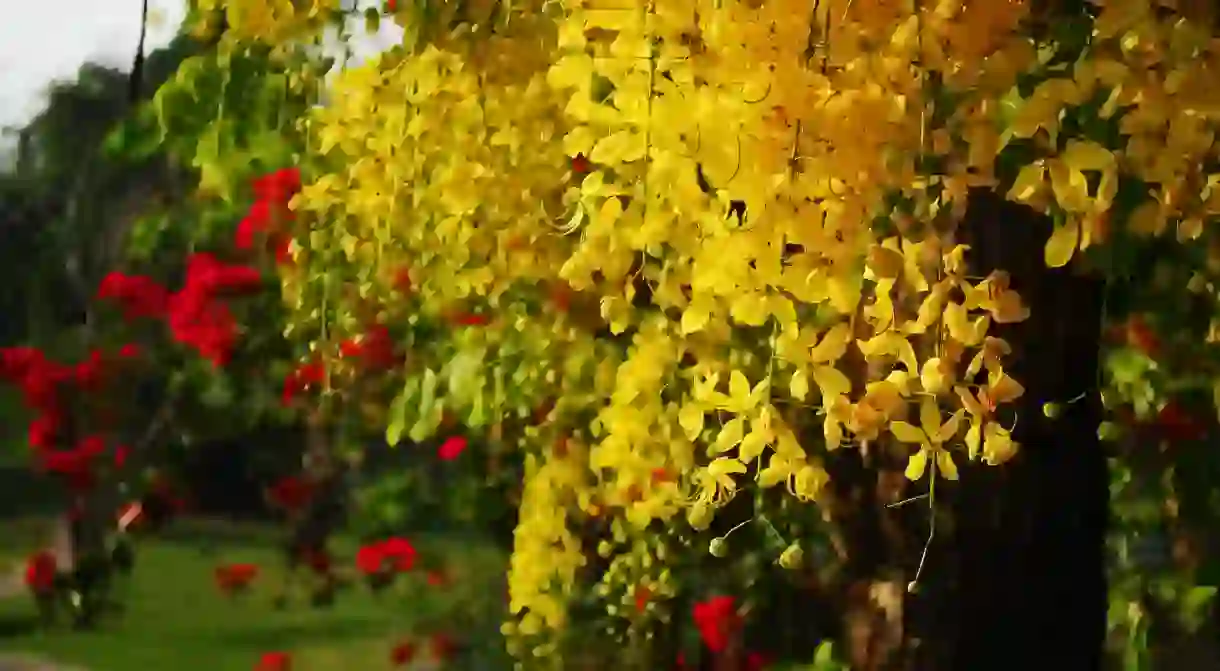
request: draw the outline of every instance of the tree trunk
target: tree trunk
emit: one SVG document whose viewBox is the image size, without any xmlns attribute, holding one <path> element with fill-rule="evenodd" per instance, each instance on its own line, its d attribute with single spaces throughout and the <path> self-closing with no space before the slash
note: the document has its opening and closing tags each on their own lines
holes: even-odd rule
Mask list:
<svg viewBox="0 0 1220 671">
<path fill-rule="evenodd" d="M 993 334 L 1007 340 L 1014 349 L 1005 366 L 1027 389 L 1015 406 L 1015 415 L 1003 418 L 1023 447 L 1016 459 L 1002 467 L 974 466 L 963 469 L 961 485 L 951 490 L 947 539 L 932 551 L 925 573 L 929 584 L 908 599 L 908 629 L 914 630 L 916 668 L 932 671 L 974 671 L 981 669 L 1061 668 L 1082 671 L 1101 669 L 1108 595 L 1104 569 L 1104 545 L 1108 514 L 1108 476 L 1106 458 L 1096 432 L 1102 413 L 1098 390 L 1100 337 L 1104 283 L 1068 269 L 1047 269 L 1042 249 L 1051 229 L 1050 221 L 991 192 L 972 193 L 960 241 L 971 246 L 972 275 L 985 276 L 995 269 L 1009 271 L 1012 286 L 1032 311 L 1028 321 L 993 328 Z M 1062 413 L 1054 420 L 1041 411 L 1046 402 L 1062 403 Z"/>
</svg>

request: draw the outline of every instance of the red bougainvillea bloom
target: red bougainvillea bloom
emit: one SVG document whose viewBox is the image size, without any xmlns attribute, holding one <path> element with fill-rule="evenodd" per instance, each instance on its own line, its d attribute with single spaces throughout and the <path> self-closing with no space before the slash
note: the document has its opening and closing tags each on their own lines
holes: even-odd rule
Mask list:
<svg viewBox="0 0 1220 671">
<path fill-rule="evenodd" d="M 430 649 L 435 659 L 443 661 L 451 658 L 456 650 L 456 645 L 452 638 L 444 633 L 435 633 L 430 638 Z"/>
<path fill-rule="evenodd" d="M 279 265 L 284 266 L 292 263 L 293 259 L 291 251 L 292 237 L 287 235 L 279 235 L 274 237 L 272 243 L 274 251 L 275 262 Z"/>
<path fill-rule="evenodd" d="M 267 489 L 267 496 L 272 504 L 288 512 L 297 512 L 307 504 L 314 494 L 314 488 L 312 484 L 296 476 L 287 476 L 278 480 Z"/>
<path fill-rule="evenodd" d="M 693 608 L 693 618 L 700 635 L 707 648 L 714 653 L 723 652 L 728 646 L 732 637 L 740 625 L 740 620 L 736 610 L 734 598 L 730 596 L 718 596 L 696 603 Z"/>
<path fill-rule="evenodd" d="M 36 593 L 41 594 L 49 592 L 53 587 L 57 572 L 57 563 L 55 555 L 51 551 L 43 550 L 32 555 L 28 558 L 24 575 L 24 581 L 26 586 Z"/>
<path fill-rule="evenodd" d="M 394 646 L 391 651 L 390 657 L 392 665 L 399 666 L 408 664 L 414 659 L 416 651 L 415 644 L 409 641 L 404 641 Z"/>
<path fill-rule="evenodd" d="M 114 450 L 114 466 L 119 469 L 123 468 L 130 456 L 131 449 L 125 445 L 117 445 Z"/>
<path fill-rule="evenodd" d="M 362 574 L 371 575 L 381 572 L 385 566 L 384 557 L 379 544 L 370 544 L 362 546 L 358 549 L 355 560 L 357 567 Z"/>
<path fill-rule="evenodd" d="M 413 285 L 409 267 L 402 267 L 396 271 L 394 278 L 393 285 L 396 290 L 404 294 L 409 293 Z"/>
<path fill-rule="evenodd" d="M 438 457 L 444 461 L 450 461 L 459 457 L 466 448 L 468 444 L 467 440 L 463 437 L 459 436 L 453 436 L 446 439 L 438 449 Z"/>
<path fill-rule="evenodd" d="M 227 306 L 217 301 L 199 289 L 188 287 L 170 297 L 170 307 L 169 324 L 174 340 L 198 351 L 200 355 L 210 360 L 217 367 L 227 364 L 237 340 L 237 323 Z"/>
<path fill-rule="evenodd" d="M 571 165 L 572 171 L 576 174 L 581 175 L 589 173 L 592 168 L 591 162 L 581 153 L 577 153 L 571 160 Z"/>
<path fill-rule="evenodd" d="M 1200 440 L 1206 436 L 1206 430 L 1203 424 L 1185 412 L 1177 402 L 1171 400 L 1157 413 L 1156 424 L 1164 433 L 1165 437 L 1171 441 L 1185 441 Z"/>
<path fill-rule="evenodd" d="M 340 354 L 343 358 L 352 359 L 359 359 L 365 368 L 376 370 L 386 370 L 399 362 L 399 358 L 395 351 L 394 344 L 388 328 L 383 325 L 375 325 L 369 329 L 367 333 L 360 336 L 347 339 L 340 343 Z"/>
<path fill-rule="evenodd" d="M 95 391 L 100 387 L 103 381 L 104 366 L 101 352 L 95 349 L 91 351 L 87 359 L 77 364 L 73 370 L 74 376 L 78 387 L 87 391 Z"/>
<path fill-rule="evenodd" d="M 214 571 L 215 582 L 220 590 L 226 593 L 232 593 L 246 589 L 258 575 L 259 569 L 257 565 L 245 563 L 217 566 Z"/>
<path fill-rule="evenodd" d="M 74 369 L 60 364 L 46 358 L 42 351 L 28 347 L 15 347 L 11 348 L 0 348 L 0 378 L 18 386 L 22 393 L 24 402 L 28 408 L 47 413 L 58 409 L 60 385 L 74 378 Z"/>
<path fill-rule="evenodd" d="M 747 654 L 745 662 L 746 671 L 762 671 L 769 666 L 769 660 L 766 655 L 758 652 L 751 652 Z"/>
<path fill-rule="evenodd" d="M 30 447 L 41 450 L 51 449 L 54 445 L 59 431 L 60 417 L 57 412 L 45 412 L 31 421 L 28 427 L 28 442 Z"/>
<path fill-rule="evenodd" d="M 246 295 L 260 290 L 263 286 L 263 278 L 258 269 L 250 266 L 227 264 L 221 262 L 208 253 L 196 253 L 188 256 L 185 289 L 212 298 L 223 295 Z"/>
<path fill-rule="evenodd" d="M 61 476 L 72 491 L 80 492 L 91 488 L 94 482 L 94 465 L 97 458 L 105 452 L 105 443 L 100 436 L 86 436 L 74 448 L 59 450 L 43 450 L 37 455 L 40 467 L 47 472 Z"/>
<path fill-rule="evenodd" d="M 279 204 L 286 205 L 293 195 L 301 189 L 301 178 L 299 169 L 295 167 L 287 167 L 257 178 L 252 181 L 252 188 L 257 199 Z"/>
<path fill-rule="evenodd" d="M 414 567 L 417 555 L 417 551 L 411 543 L 405 539 L 397 537 L 392 537 L 382 541 L 364 545 L 357 552 L 356 563 L 359 570 L 366 575 L 370 575 L 380 573 L 388 569 L 400 572 L 410 571 Z"/>
<path fill-rule="evenodd" d="M 634 601 L 636 610 L 641 613 L 644 612 L 652 597 L 652 592 L 647 586 L 641 585 L 637 585 L 634 590 Z"/>
<path fill-rule="evenodd" d="M 97 298 L 101 300 L 107 300 L 118 303 L 126 320 L 162 317 L 168 305 L 169 293 L 165 288 L 149 277 L 136 275 L 128 275 L 121 272 L 110 272 L 100 283 Z"/>
<path fill-rule="evenodd" d="M 324 382 L 326 374 L 325 366 L 320 360 L 301 364 L 287 375 L 284 381 L 281 396 L 281 403 L 288 406 L 296 396 Z"/>
<path fill-rule="evenodd" d="M 490 322 L 489 318 L 481 314 L 463 313 L 459 313 L 454 316 L 454 321 L 457 325 L 464 326 L 482 326 L 486 325 Z"/>
<path fill-rule="evenodd" d="M 288 653 L 276 651 L 264 653 L 254 668 L 254 671 L 291 671 L 291 658 Z"/>
</svg>

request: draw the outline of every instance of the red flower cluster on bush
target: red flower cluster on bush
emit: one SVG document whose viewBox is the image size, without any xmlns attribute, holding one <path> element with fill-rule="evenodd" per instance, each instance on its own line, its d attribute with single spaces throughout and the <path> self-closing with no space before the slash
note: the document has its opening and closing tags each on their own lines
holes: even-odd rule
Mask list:
<svg viewBox="0 0 1220 671">
<path fill-rule="evenodd" d="M 126 319 L 133 320 L 140 318 L 159 318 L 164 316 L 169 304 L 169 292 L 154 280 L 146 276 L 130 275 L 115 271 L 109 274 L 102 280 L 97 295 L 97 299 L 113 301 L 119 305 Z"/>
<path fill-rule="evenodd" d="M 258 565 L 243 563 L 217 566 L 214 571 L 214 577 L 218 588 L 226 594 L 230 594 L 247 589 L 259 573 Z"/>
<path fill-rule="evenodd" d="M 741 624 L 733 596 L 717 596 L 695 603 L 693 609 L 693 618 L 702 640 L 710 651 L 717 654 L 726 650 Z"/>
<path fill-rule="evenodd" d="M 290 513 L 296 512 L 303 508 L 311 499 L 314 493 L 314 486 L 300 477 L 292 476 L 287 476 L 278 480 L 268 488 L 266 493 L 269 501 L 278 508 Z"/>
<path fill-rule="evenodd" d="M 362 546 L 358 551 L 356 557 L 357 568 L 366 575 L 372 575 L 389 571 L 404 572 L 412 570 L 415 564 L 417 552 L 414 546 L 404 538 L 392 537 L 381 541 Z"/>
<path fill-rule="evenodd" d="M 28 347 L 0 348 L 0 379 L 15 385 L 21 390 L 25 404 L 37 413 L 28 426 L 28 441 L 35 454 L 35 461 L 42 470 L 62 476 L 70 487 L 78 492 L 87 489 L 93 484 L 93 467 L 97 459 L 106 452 L 105 441 L 98 435 L 85 435 L 70 447 L 64 447 L 65 395 L 74 385 L 77 391 L 89 393 L 97 392 L 111 369 L 111 363 L 100 351 L 94 350 L 85 361 L 75 365 L 66 365 L 48 359 L 42 351 Z M 115 465 L 120 467 L 127 450 L 124 446 L 116 446 Z"/>
<path fill-rule="evenodd" d="M 438 449 L 438 457 L 444 461 L 451 461 L 456 459 L 464 452 L 468 445 L 466 438 L 459 436 L 451 436 L 444 441 Z"/>
<path fill-rule="evenodd" d="M 254 668 L 254 671 L 291 671 L 291 658 L 287 652 L 276 651 L 264 653 Z"/>
<path fill-rule="evenodd" d="M 36 553 L 28 558 L 24 576 L 25 585 L 36 594 L 44 594 L 50 592 L 53 588 L 58 569 L 56 558 L 52 552 L 44 550 Z"/>
<path fill-rule="evenodd" d="M 264 241 L 265 249 L 274 250 L 277 263 L 287 263 L 290 259 L 288 250 L 291 239 L 283 230 L 283 224 L 294 218 L 288 204 L 293 195 L 300 190 L 301 183 L 299 170 L 295 168 L 285 168 L 253 180 L 252 188 L 255 194 L 255 200 L 246 216 L 238 225 L 235 236 L 235 246 L 240 250 L 253 250 L 260 239 Z"/>
<path fill-rule="evenodd" d="M 281 393 L 281 403 L 286 406 L 290 404 L 296 396 L 324 382 L 326 375 L 325 365 L 319 361 L 310 361 L 300 365 L 286 376 Z"/>
<path fill-rule="evenodd" d="M 396 365 L 400 360 L 388 329 L 383 325 L 375 325 L 361 336 L 350 338 L 341 342 L 339 348 L 340 354 L 343 358 L 359 360 L 366 369 L 375 370 L 386 370 Z"/>
</svg>

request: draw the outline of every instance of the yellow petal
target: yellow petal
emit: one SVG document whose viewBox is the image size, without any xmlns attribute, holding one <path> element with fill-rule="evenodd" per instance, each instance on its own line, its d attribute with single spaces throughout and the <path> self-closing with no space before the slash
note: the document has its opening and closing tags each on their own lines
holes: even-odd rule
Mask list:
<svg viewBox="0 0 1220 671">
<path fill-rule="evenodd" d="M 679 424 L 687 438 L 692 441 L 698 438 L 703 429 L 705 418 L 704 412 L 700 407 L 693 403 L 688 403 L 679 410 L 678 419 Z"/>
<path fill-rule="evenodd" d="M 946 450 L 937 450 L 936 457 L 937 469 L 946 479 L 953 480 L 958 480 L 958 471 L 950 453 Z"/>
<path fill-rule="evenodd" d="M 921 401 L 920 408 L 920 419 L 921 427 L 926 435 L 930 438 L 935 436 L 939 433 L 941 426 L 940 412 L 939 407 L 935 399 L 929 396 L 924 396 Z"/>
<path fill-rule="evenodd" d="M 1001 371 L 999 374 L 993 373 L 989 374 L 987 395 L 995 405 L 1010 402 L 1022 396 L 1025 390 L 1021 384 L 1011 377 Z"/>
<path fill-rule="evenodd" d="M 906 477 L 912 481 L 918 481 L 923 475 L 927 466 L 927 450 L 921 449 L 910 456 L 905 473 Z"/>
<path fill-rule="evenodd" d="M 889 426 L 890 432 L 899 440 L 905 443 L 918 444 L 925 442 L 927 438 L 921 430 L 913 425 L 903 421 L 894 421 Z"/>
<path fill-rule="evenodd" d="M 1048 267 L 1056 268 L 1066 266 L 1075 253 L 1080 237 L 1080 228 L 1078 219 L 1071 218 L 1063 225 L 1056 226 L 1046 244 L 1044 252 L 1045 262 Z"/>
<path fill-rule="evenodd" d="M 948 441 L 956 435 L 959 429 L 961 421 L 964 415 L 964 410 L 958 410 L 943 424 L 933 438 L 936 443 L 943 443 Z"/>
<path fill-rule="evenodd" d="M 903 255 L 899 252 L 881 245 L 875 244 L 869 248 L 865 262 L 867 267 L 876 278 L 887 279 L 895 279 L 903 272 L 905 264 Z"/>
<path fill-rule="evenodd" d="M 965 442 L 967 449 L 968 458 L 972 460 L 976 459 L 980 448 L 981 436 L 980 423 L 972 423 L 965 436 Z"/>
<path fill-rule="evenodd" d="M 848 394 L 851 389 L 851 383 L 844 373 L 830 366 L 819 366 L 813 370 L 814 381 L 821 391 L 823 399 L 829 399 Z"/>
</svg>

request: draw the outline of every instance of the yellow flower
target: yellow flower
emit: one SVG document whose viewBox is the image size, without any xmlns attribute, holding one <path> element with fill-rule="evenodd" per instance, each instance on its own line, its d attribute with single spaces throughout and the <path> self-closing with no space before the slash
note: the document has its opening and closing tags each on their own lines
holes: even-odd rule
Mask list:
<svg viewBox="0 0 1220 671">
<path fill-rule="evenodd" d="M 920 408 L 920 427 L 901 421 L 895 421 L 889 427 L 894 436 L 904 443 L 920 445 L 920 449 L 910 457 L 906 471 L 906 477 L 912 481 L 919 480 L 925 472 L 929 458 L 935 458 L 936 468 L 950 480 L 956 480 L 958 476 L 956 466 L 943 444 L 956 435 L 964 412 L 959 410 L 952 415 L 942 424 L 939 408 L 934 398 L 926 395 L 922 400 Z"/>
</svg>

